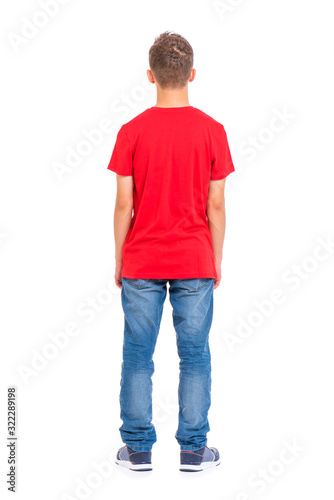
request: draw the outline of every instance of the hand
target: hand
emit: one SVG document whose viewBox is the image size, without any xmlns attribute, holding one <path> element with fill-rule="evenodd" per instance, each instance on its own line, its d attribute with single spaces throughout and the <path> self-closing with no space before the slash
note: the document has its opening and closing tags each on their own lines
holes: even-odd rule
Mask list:
<svg viewBox="0 0 334 500">
<path fill-rule="evenodd" d="M 216 289 L 219 285 L 221 281 L 221 260 L 219 261 L 215 261 L 215 266 L 217 274 L 217 278 L 214 278 L 214 289 Z"/>
<path fill-rule="evenodd" d="M 115 279 L 115 283 L 118 288 L 122 288 L 122 279 L 121 274 L 122 276 L 123 259 L 115 259 L 116 264 L 115 269 L 115 276 L 114 274 Z"/>
</svg>

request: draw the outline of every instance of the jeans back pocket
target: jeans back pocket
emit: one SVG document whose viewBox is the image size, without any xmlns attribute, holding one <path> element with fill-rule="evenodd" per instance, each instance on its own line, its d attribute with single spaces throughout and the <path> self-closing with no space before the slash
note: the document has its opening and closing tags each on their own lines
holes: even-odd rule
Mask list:
<svg viewBox="0 0 334 500">
<path fill-rule="evenodd" d="M 140 279 L 126 278 L 122 277 L 122 280 L 126 280 L 126 283 L 133 287 L 137 289 L 141 289 L 145 287 L 146 285 L 150 280 L 148 279 Z"/>
<path fill-rule="evenodd" d="M 181 279 L 180 281 L 183 285 L 186 288 L 190 291 L 198 291 L 207 286 L 213 281 L 213 278 L 193 278 L 189 279 Z"/>
</svg>

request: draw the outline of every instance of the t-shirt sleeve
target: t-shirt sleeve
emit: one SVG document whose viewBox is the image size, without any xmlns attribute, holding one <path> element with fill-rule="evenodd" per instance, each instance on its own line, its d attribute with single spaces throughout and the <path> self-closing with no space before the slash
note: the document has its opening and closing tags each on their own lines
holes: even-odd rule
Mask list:
<svg viewBox="0 0 334 500">
<path fill-rule="evenodd" d="M 212 157 L 211 166 L 211 180 L 217 180 L 222 179 L 226 177 L 235 170 L 231 155 L 226 132 L 223 126 L 219 133 L 215 138 L 213 145 Z"/>
<path fill-rule="evenodd" d="M 127 136 L 122 125 L 122 127 L 119 130 L 109 164 L 108 165 L 108 169 L 120 175 L 128 176 L 133 175 L 133 162 L 132 153 L 129 141 Z"/>
</svg>

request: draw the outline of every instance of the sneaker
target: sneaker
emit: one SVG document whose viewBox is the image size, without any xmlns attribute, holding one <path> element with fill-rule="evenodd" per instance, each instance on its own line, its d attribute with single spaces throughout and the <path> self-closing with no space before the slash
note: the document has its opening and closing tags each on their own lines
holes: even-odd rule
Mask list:
<svg viewBox="0 0 334 500">
<path fill-rule="evenodd" d="M 129 446 L 125 445 L 118 450 L 116 457 L 115 463 L 126 467 L 134 471 L 152 471 L 151 456 L 151 451 L 148 452 L 132 450 Z"/>
<path fill-rule="evenodd" d="M 187 472 L 191 472 L 202 471 L 202 470 L 217 466 L 221 463 L 219 452 L 216 448 L 204 446 L 203 448 L 191 451 L 181 450 L 180 453 L 180 471 Z"/>
</svg>

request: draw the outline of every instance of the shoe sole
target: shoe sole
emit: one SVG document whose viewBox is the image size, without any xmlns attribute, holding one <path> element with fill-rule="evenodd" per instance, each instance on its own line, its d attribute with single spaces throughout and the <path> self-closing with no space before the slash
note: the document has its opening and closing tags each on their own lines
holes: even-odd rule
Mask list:
<svg viewBox="0 0 334 500">
<path fill-rule="evenodd" d="M 204 462 L 203 464 L 199 465 L 183 464 L 181 465 L 179 470 L 182 472 L 199 472 L 216 466 L 220 465 L 221 461 L 220 458 L 218 461 L 210 462 Z"/>
<path fill-rule="evenodd" d="M 154 469 L 148 464 L 133 464 L 130 462 L 116 459 L 115 462 L 118 465 L 123 466 L 129 469 L 129 470 L 141 472 L 144 471 L 151 471 Z"/>
</svg>

